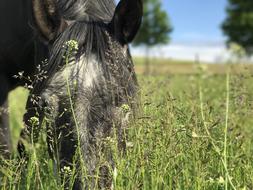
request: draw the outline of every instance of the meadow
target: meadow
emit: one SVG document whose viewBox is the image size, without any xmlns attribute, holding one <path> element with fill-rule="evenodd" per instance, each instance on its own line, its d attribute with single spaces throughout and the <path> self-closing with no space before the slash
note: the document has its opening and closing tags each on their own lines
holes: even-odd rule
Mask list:
<svg viewBox="0 0 253 190">
<path fill-rule="evenodd" d="M 218 65 L 196 64 L 188 62 L 179 62 L 161 61 L 150 66 L 150 73 L 145 75 L 145 68 L 140 59 L 136 58 L 136 69 L 141 89 L 140 94 L 141 109 L 127 130 L 128 136 L 127 151 L 124 155 L 118 154 L 116 148 L 114 150 L 117 172 L 114 172 L 114 190 L 135 190 L 139 189 L 148 190 L 216 190 L 226 189 L 253 190 L 253 74 L 252 65 Z M 47 153 L 45 140 L 42 134 L 41 141 L 32 148 L 30 158 L 27 169 L 19 169 L 23 166 L 14 155 L 14 160 L 6 161 L 1 161 L 0 170 L 0 190 L 19 189 L 43 189 L 47 190 L 64 189 L 59 179 L 55 175 L 53 165 Z M 10 119 L 13 143 L 15 148 L 21 127 L 27 91 L 21 87 L 10 94 Z M 110 142 L 113 148 L 116 142 L 112 139 Z M 67 175 L 71 175 L 71 171 L 63 171 Z"/>
</svg>

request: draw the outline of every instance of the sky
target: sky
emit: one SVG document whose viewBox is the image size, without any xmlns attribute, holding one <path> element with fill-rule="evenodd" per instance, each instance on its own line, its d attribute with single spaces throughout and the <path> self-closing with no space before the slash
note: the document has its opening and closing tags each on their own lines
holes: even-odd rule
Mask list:
<svg viewBox="0 0 253 190">
<path fill-rule="evenodd" d="M 226 16 L 225 12 L 226 4 L 226 0 L 163 0 L 163 7 L 167 12 L 171 20 L 172 24 L 174 28 L 174 32 L 172 34 L 172 40 L 175 42 L 200 42 L 198 43 L 205 42 L 211 43 L 216 42 L 221 42 L 224 38 L 221 31 L 220 26 L 222 22 Z"/>
<path fill-rule="evenodd" d="M 228 53 L 225 47 L 225 38 L 220 27 L 226 16 L 225 9 L 227 4 L 227 0 L 162 0 L 163 8 L 168 14 L 170 18 L 173 28 L 173 32 L 171 35 L 171 40 L 170 44 L 160 47 L 159 48 L 155 47 L 153 53 L 154 56 L 160 56 L 169 57 L 175 59 L 190 60 L 194 60 L 197 56 L 201 60 L 208 62 L 215 62 L 222 59 L 226 59 Z M 137 48 L 133 50 L 135 54 L 144 54 L 144 52 L 141 48 Z"/>
</svg>

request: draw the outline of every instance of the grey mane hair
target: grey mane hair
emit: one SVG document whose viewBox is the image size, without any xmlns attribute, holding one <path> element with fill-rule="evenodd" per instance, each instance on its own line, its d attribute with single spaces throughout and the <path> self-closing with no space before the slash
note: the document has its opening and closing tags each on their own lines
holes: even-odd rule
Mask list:
<svg viewBox="0 0 253 190">
<path fill-rule="evenodd" d="M 119 88 L 122 99 L 126 100 L 130 97 L 134 97 L 137 89 L 137 80 L 134 72 L 132 59 L 129 59 L 130 55 L 127 47 L 123 47 L 119 42 L 112 37 L 108 24 L 111 20 L 113 16 L 115 7 L 114 0 L 57 0 L 57 6 L 59 7 L 59 11 L 67 20 L 75 19 L 56 39 L 52 45 L 50 52 L 49 63 L 46 65 L 44 70 L 47 71 L 47 76 L 43 81 L 36 84 L 33 93 L 36 94 L 47 87 L 54 78 L 53 76 L 59 71 L 64 68 L 65 64 L 64 56 L 67 50 L 63 46 L 68 40 L 76 40 L 79 48 L 73 59 L 76 63 L 82 58 L 87 59 L 87 61 L 83 61 L 84 64 L 94 55 L 98 61 L 97 62 L 101 67 L 103 71 L 102 73 L 105 80 L 109 82 L 113 83 L 112 79 L 117 80 L 118 86 L 114 88 Z M 70 80 L 73 80 L 84 72 L 85 65 L 80 65 L 75 75 L 70 74 Z M 77 6 L 83 2 L 86 7 L 87 13 Z M 105 20 L 101 20 L 102 17 L 107 19 Z M 128 81 L 132 78 L 131 82 Z"/>
<path fill-rule="evenodd" d="M 66 52 L 66 48 L 64 48 L 64 44 L 68 41 L 71 40 L 75 40 L 78 44 L 78 51 L 75 55 L 76 60 L 78 60 L 82 54 L 83 55 L 84 55 L 88 58 L 95 50 L 97 55 L 101 61 L 104 60 L 104 52 L 108 46 L 105 36 L 108 31 L 106 24 L 105 24 L 101 22 L 100 23 L 92 21 L 92 22 L 81 21 L 77 21 L 70 24 L 66 30 L 59 36 L 58 37 L 52 46 L 51 53 L 50 51 L 51 56 L 49 60 L 51 66 L 50 70 L 54 71 L 54 72 L 58 69 L 56 68 L 62 67 L 65 63 L 64 56 Z"/>
<path fill-rule="evenodd" d="M 39 89 L 43 88 L 49 83 L 52 78 L 52 75 L 65 65 L 65 61 L 63 57 L 66 51 L 63 47 L 65 42 L 72 40 L 77 41 L 79 49 L 75 56 L 75 60 L 78 61 L 83 54 L 88 59 L 94 51 L 97 57 L 101 63 L 106 63 L 106 57 L 112 61 L 115 60 L 109 56 L 106 52 L 109 47 L 113 45 L 109 32 L 108 24 L 111 20 L 113 16 L 115 8 L 115 4 L 114 0 L 57 0 L 56 3 L 57 8 L 62 17 L 67 20 L 70 24 L 56 39 L 52 46 L 50 52 L 49 63 L 45 69 L 48 73 L 47 74 L 48 78 L 38 84 Z M 103 65 L 104 71 L 108 70 L 108 66 Z M 110 53 L 113 53 L 114 49 L 115 48 L 111 48 Z"/>
<path fill-rule="evenodd" d="M 89 21 L 87 20 L 99 21 L 103 20 L 109 22 L 113 16 L 114 11 L 116 6 L 114 0 L 57 0 L 56 3 L 58 9 L 63 18 L 67 20 L 84 21 L 84 20 Z"/>
</svg>

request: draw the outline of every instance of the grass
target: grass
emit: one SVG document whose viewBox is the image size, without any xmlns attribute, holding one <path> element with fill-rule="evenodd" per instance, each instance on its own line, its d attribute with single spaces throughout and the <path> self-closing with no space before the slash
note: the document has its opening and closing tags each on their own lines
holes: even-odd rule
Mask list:
<svg viewBox="0 0 253 190">
<path fill-rule="evenodd" d="M 210 190 L 233 189 L 244 190 L 253 188 L 253 94 L 252 73 L 250 69 L 243 69 L 235 74 L 232 67 L 231 73 L 226 75 L 226 69 L 221 73 L 210 72 L 208 68 L 194 65 L 195 70 L 186 74 L 176 73 L 154 72 L 147 76 L 139 72 L 138 76 L 141 89 L 141 104 L 142 110 L 137 117 L 131 124 L 129 130 L 128 147 L 126 155 L 122 157 L 115 152 L 114 157 L 116 161 L 117 173 L 114 177 L 114 189 L 131 190 L 137 189 L 152 190 L 173 190 L 177 189 L 184 190 L 198 190 L 206 189 Z M 14 159 L 8 163 L 0 165 L 0 172 L 2 176 L 0 180 L 0 189 L 62 189 L 62 186 L 54 173 L 53 165 L 48 157 L 45 143 L 43 139 L 35 146 L 31 154 L 31 160 L 25 175 L 17 169 L 18 161 Z M 21 125 L 27 91 L 20 88 L 10 95 L 11 128 L 13 137 L 13 143 L 16 144 Z"/>
<path fill-rule="evenodd" d="M 175 60 L 168 58 L 162 58 L 150 57 L 149 59 L 153 66 L 156 65 L 161 65 L 166 64 L 166 65 L 170 64 L 174 64 L 174 65 L 176 64 L 178 65 L 183 64 L 181 65 L 193 64 L 193 62 L 192 61 L 182 60 Z M 147 60 L 145 57 L 140 57 L 137 56 L 133 57 L 133 59 L 135 63 L 137 66 L 140 65 L 144 65 Z"/>
<path fill-rule="evenodd" d="M 195 62 L 189 61 L 181 61 L 170 59 L 168 59 L 150 58 L 149 63 L 150 61 L 150 66 L 151 65 L 149 69 L 152 74 L 158 75 L 165 74 L 163 75 L 170 74 L 174 75 L 177 74 L 198 74 L 199 72 L 199 65 L 205 70 L 206 74 L 226 74 L 227 70 L 230 69 L 231 73 L 238 74 L 242 73 L 246 70 L 253 72 L 253 65 L 251 64 L 237 64 L 233 63 L 225 64 L 226 63 L 220 64 L 214 64 L 206 63 L 196 64 Z M 134 61 L 136 62 L 135 70 L 140 74 L 144 74 L 146 71 L 145 58 L 141 57 L 134 57 Z"/>
</svg>

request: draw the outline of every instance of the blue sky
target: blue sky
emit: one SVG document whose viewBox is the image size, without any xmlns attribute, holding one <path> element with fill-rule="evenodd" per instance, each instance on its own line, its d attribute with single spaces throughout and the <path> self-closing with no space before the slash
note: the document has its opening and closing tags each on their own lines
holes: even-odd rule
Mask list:
<svg viewBox="0 0 253 190">
<path fill-rule="evenodd" d="M 174 30 L 172 34 L 172 42 L 183 43 L 211 43 L 209 44 L 217 43 L 221 43 L 224 41 L 224 37 L 220 28 L 221 23 L 225 19 L 226 15 L 225 13 L 225 9 L 227 2 L 226 0 L 162 0 L 164 8 L 168 13 L 170 17 Z"/>
<path fill-rule="evenodd" d="M 220 27 L 226 16 L 225 10 L 227 4 L 227 0 L 161 0 L 163 4 L 163 8 L 167 11 L 174 29 L 173 33 L 171 35 L 171 43 L 164 46 L 155 47 L 149 52 L 153 52 L 151 56 L 161 57 L 165 57 L 173 59 L 182 60 L 192 60 L 194 61 L 196 57 L 199 57 L 200 61 L 209 62 L 219 62 L 226 61 L 230 58 L 230 54 L 226 47 L 225 42 L 225 38 Z M 145 52 L 144 48 L 132 48 L 133 55 L 140 56 L 145 56 Z"/>
</svg>

